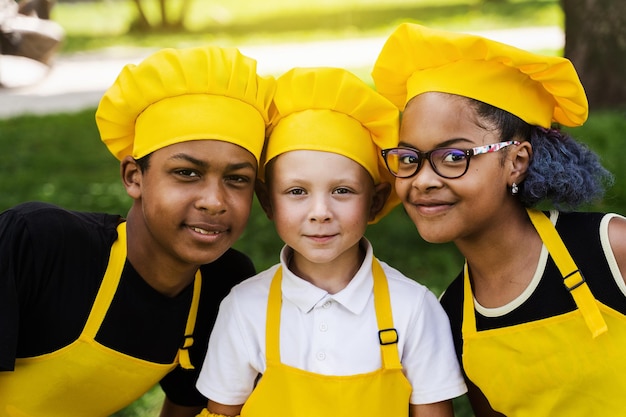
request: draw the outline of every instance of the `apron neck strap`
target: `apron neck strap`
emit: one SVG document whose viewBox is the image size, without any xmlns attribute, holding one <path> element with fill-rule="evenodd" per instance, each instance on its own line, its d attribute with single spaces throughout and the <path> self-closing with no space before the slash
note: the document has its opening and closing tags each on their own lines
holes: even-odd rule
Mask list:
<svg viewBox="0 0 626 417">
<path fill-rule="evenodd" d="M 464 274 L 463 289 L 464 287 L 463 308 L 462 331 L 462 335 L 468 335 L 476 333 L 477 331 L 475 315 L 474 299 L 470 281 L 467 260 L 465 262 L 463 270 Z"/>
<path fill-rule="evenodd" d="M 594 297 L 589 288 L 581 272 L 576 265 L 549 218 L 540 211 L 532 209 L 527 209 L 528 214 L 532 222 L 536 229 L 563 277 L 564 284 L 572 296 L 586 323 L 594 338 L 607 331 L 607 326 L 600 312 Z"/>
<path fill-rule="evenodd" d="M 81 335 L 81 338 L 95 339 L 96 334 L 100 327 L 111 303 L 118 286 L 126 259 L 127 251 L 126 226 L 126 222 L 122 222 L 116 228 L 118 236 L 111 247 L 108 265 L 85 326 Z"/>
<path fill-rule="evenodd" d="M 595 299 L 588 286 L 581 272 L 576 265 L 551 221 L 543 212 L 533 209 L 526 209 L 530 219 L 559 270 L 563 278 L 564 284 L 571 294 L 591 333 L 594 338 L 607 331 L 607 326 L 600 312 Z M 469 277 L 467 261 L 464 266 L 464 299 L 462 333 L 467 334 L 472 334 L 476 332 L 476 326 L 474 302 Z"/>
<path fill-rule="evenodd" d="M 383 368 L 388 369 L 403 369 L 399 358 L 398 345 L 398 335 L 397 331 L 394 327 L 390 297 L 386 276 L 380 264 L 376 258 L 373 258 L 372 263 L 374 300 L 377 322 L 379 330 L 378 334 L 381 350 L 383 364 Z"/>
<path fill-rule="evenodd" d="M 266 325 L 266 356 L 268 362 L 280 363 L 280 347 L 279 343 L 280 339 L 280 315 L 282 304 L 282 293 L 281 289 L 282 279 L 282 266 L 279 266 L 271 282 L 268 298 Z"/>
<path fill-rule="evenodd" d="M 111 248 L 108 266 L 99 289 L 86 324 L 80 338 L 94 339 L 106 314 L 118 287 L 126 260 L 127 250 L 126 227 L 126 223 L 122 222 L 117 227 L 118 238 L 113 244 Z M 195 369 L 191 363 L 188 350 L 193 345 L 193 336 L 200 296 L 201 284 L 201 274 L 198 269 L 195 276 L 193 295 L 186 325 L 185 334 L 181 347 L 177 355 L 177 359 L 184 369 Z"/>
<path fill-rule="evenodd" d="M 392 312 L 387 280 L 384 272 L 379 262 L 374 257 L 372 263 L 374 299 L 377 322 L 379 330 L 378 334 L 383 364 L 384 369 L 401 369 L 402 367 L 399 357 L 398 348 L 398 335 L 396 330 L 393 326 Z M 266 326 L 266 354 L 268 362 L 280 363 L 280 316 L 282 301 L 281 285 L 282 281 L 282 266 L 279 266 L 271 282 L 268 299 Z"/>
<path fill-rule="evenodd" d="M 194 341 L 193 337 L 200 297 L 202 280 L 200 269 L 199 268 L 195 275 L 192 299 L 188 315 L 185 331 L 184 339 L 178 353 L 178 359 L 180 364 L 183 369 L 195 369 L 191 362 L 189 352 L 189 348 L 193 345 Z"/>
</svg>

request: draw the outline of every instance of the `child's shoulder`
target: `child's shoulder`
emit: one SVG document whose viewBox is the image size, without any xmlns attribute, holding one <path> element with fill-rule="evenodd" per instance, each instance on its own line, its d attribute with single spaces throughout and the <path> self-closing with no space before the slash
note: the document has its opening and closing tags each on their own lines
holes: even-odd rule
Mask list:
<svg viewBox="0 0 626 417">
<path fill-rule="evenodd" d="M 419 319 L 427 316 L 432 323 L 438 323 L 445 318 L 445 313 L 436 296 L 428 287 L 408 277 L 396 269 L 382 262 L 381 263 L 387 278 L 392 308 L 394 312 L 394 320 L 401 316 L 405 317 L 398 322 L 399 326 L 405 325 L 410 327 L 414 326 L 423 319 Z"/>
<path fill-rule="evenodd" d="M 122 220 L 121 216 L 102 213 L 72 211 L 49 203 L 39 202 L 26 202 L 13 207 L 0 214 L 0 229 L 4 237 L 16 239 L 20 238 L 32 241 L 38 248 L 47 247 L 60 250 L 66 246 L 62 243 L 70 242 L 73 248 L 88 248 L 99 245 L 110 246 L 117 237 L 116 227 Z"/>
<path fill-rule="evenodd" d="M 266 299 L 269 292 L 269 288 L 272 280 L 280 264 L 276 264 L 250 277 L 233 287 L 232 292 L 233 296 L 239 298 L 257 298 L 261 297 Z"/>
<path fill-rule="evenodd" d="M 260 319 L 264 319 L 267 308 L 269 290 L 272 279 L 279 265 L 275 265 L 257 274 L 246 279 L 234 286 L 220 304 L 220 311 L 227 315 L 233 315 L 239 318 L 240 322 L 252 323 L 257 323 Z"/>
<path fill-rule="evenodd" d="M 84 212 L 71 210 L 49 203 L 37 201 L 31 201 L 18 204 L 6 210 L 0 214 L 3 217 L 11 216 L 15 219 L 45 227 L 54 227 L 59 225 L 63 227 L 82 224 L 96 225 L 100 227 L 104 225 L 114 224 L 116 227 L 122 216 L 104 213 L 90 212 Z"/>
</svg>

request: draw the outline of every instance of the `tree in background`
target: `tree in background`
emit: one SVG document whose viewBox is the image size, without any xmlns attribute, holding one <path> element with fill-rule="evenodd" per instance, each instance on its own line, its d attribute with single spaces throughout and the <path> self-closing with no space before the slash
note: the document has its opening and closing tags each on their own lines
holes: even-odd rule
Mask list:
<svg viewBox="0 0 626 417">
<path fill-rule="evenodd" d="M 565 16 L 565 50 L 564 55 L 572 61 L 578 72 L 587 94 L 591 109 L 611 109 L 626 108 L 626 0 L 560 0 Z"/>
<path fill-rule="evenodd" d="M 142 0 L 133 0 L 137 8 L 138 14 L 138 18 L 135 24 L 136 28 L 141 31 L 155 31 L 176 30 L 180 30 L 184 29 L 184 21 L 190 6 L 191 0 L 182 0 L 175 18 L 171 16 L 174 3 L 179 3 L 166 0 L 158 0 L 159 18 L 157 22 L 151 22 L 148 18 L 142 3 Z"/>
</svg>

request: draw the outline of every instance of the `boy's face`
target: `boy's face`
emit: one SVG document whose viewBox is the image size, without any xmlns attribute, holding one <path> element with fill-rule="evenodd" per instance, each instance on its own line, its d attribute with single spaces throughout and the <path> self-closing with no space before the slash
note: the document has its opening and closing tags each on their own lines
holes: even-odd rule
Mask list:
<svg viewBox="0 0 626 417">
<path fill-rule="evenodd" d="M 257 165 L 255 157 L 247 150 L 231 143 L 217 140 L 197 140 L 170 145 L 152 153 L 147 171 L 138 174 L 140 181 L 138 189 L 139 195 L 132 195 L 142 206 L 145 240 L 141 244 L 146 245 L 154 256 L 168 257 L 174 263 L 194 265 L 209 263 L 215 260 L 234 244 L 245 229 L 251 209 Z"/>
<path fill-rule="evenodd" d="M 319 264 L 334 265 L 354 262 L 359 256 L 358 242 L 362 237 L 370 220 L 375 189 L 372 178 L 364 168 L 354 161 L 344 156 L 328 152 L 298 150 L 281 154 L 274 160 L 268 180 L 271 208 L 268 214 L 274 222 L 278 233 L 284 242 L 295 250 L 294 259 L 300 271 Z"/>
</svg>

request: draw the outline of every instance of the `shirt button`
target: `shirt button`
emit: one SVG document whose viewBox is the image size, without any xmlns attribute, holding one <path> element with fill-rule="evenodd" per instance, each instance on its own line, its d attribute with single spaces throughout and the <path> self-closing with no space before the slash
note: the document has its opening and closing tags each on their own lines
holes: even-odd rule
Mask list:
<svg viewBox="0 0 626 417">
<path fill-rule="evenodd" d="M 323 308 L 327 309 L 330 308 L 332 303 L 330 302 L 332 301 L 327 301 L 323 304 Z"/>
<path fill-rule="evenodd" d="M 328 325 L 325 323 L 323 323 L 319 325 L 319 330 L 323 332 L 326 332 L 328 329 Z"/>
<path fill-rule="evenodd" d="M 325 352 L 321 351 L 316 354 L 316 358 L 320 361 L 321 361 L 325 360 L 326 356 Z"/>
</svg>

